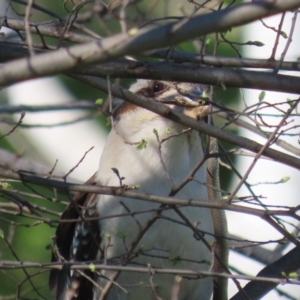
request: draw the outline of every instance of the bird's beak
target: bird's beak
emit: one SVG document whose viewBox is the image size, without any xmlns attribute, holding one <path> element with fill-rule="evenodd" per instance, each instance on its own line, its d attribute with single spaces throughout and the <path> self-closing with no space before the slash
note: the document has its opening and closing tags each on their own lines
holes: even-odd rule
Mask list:
<svg viewBox="0 0 300 300">
<path fill-rule="evenodd" d="M 185 115 L 195 119 L 198 120 L 206 120 L 206 118 L 205 118 L 209 113 L 210 108 L 209 105 L 208 105 L 204 104 L 206 105 L 192 106 L 188 106 L 184 107 L 183 114 L 185 114 Z"/>
<path fill-rule="evenodd" d="M 156 100 L 167 105 L 173 109 L 186 115 L 194 119 L 207 121 L 207 117 L 210 111 L 210 107 L 207 95 L 208 88 L 204 85 L 184 84 L 179 84 L 175 86 L 173 85 L 169 86 L 172 87 L 163 95 Z"/>
<path fill-rule="evenodd" d="M 210 107 L 208 103 L 207 105 L 206 99 L 208 99 L 205 95 L 206 93 L 198 88 L 192 90 L 187 93 L 189 94 L 182 94 L 175 96 L 172 100 L 172 104 L 179 106 L 183 108 L 182 113 L 188 116 L 197 120 L 203 120 L 207 119 L 205 118 L 209 113 Z M 168 103 L 171 104 L 171 102 Z"/>
</svg>

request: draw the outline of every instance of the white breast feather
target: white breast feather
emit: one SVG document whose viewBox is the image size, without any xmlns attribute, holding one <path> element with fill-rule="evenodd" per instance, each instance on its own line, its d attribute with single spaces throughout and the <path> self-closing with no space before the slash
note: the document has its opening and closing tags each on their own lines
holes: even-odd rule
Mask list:
<svg viewBox="0 0 300 300">
<path fill-rule="evenodd" d="M 153 132 L 154 128 L 158 132 L 159 140 L 181 132 L 187 128 L 142 109 L 138 108 L 124 114 L 117 123 L 109 135 L 100 163 L 97 178 L 103 185 L 118 186 L 119 180 L 111 168 L 118 169 L 120 176 L 125 178 L 123 183 L 127 185 L 140 185 L 139 192 L 149 194 L 168 196 L 171 190 L 171 184 L 160 160 L 157 139 Z M 210 265 L 201 261 L 212 261 L 211 253 L 201 241 L 196 240 L 191 229 L 185 226 L 161 219 L 154 223 L 144 236 L 136 250 L 141 249 L 147 252 L 150 256 L 139 255 L 130 265 L 147 267 L 148 263 L 154 268 L 176 268 L 190 270 L 208 270 Z M 162 144 L 161 152 L 165 166 L 172 180 L 175 185 L 181 182 L 201 159 L 203 154 L 199 133 L 192 131 L 172 138 Z M 121 235 L 125 236 L 125 243 L 128 249 L 135 239 L 139 231 L 138 221 L 143 227 L 153 213 L 146 213 L 127 217 L 107 219 L 100 221 L 103 241 L 102 247 L 108 244 L 109 239 L 112 246 L 107 249 L 108 260 L 126 253 L 124 243 L 120 237 Z M 114 284 L 107 299 L 111 300 L 120 299 L 146 300 L 155 299 L 155 295 L 150 286 L 150 274 L 123 273 L 118 278 L 117 282 L 122 285 L 128 294 Z M 178 300 L 186 299 L 191 300 L 196 299 L 209 300 L 212 293 L 212 278 L 206 278 L 199 280 L 193 280 L 183 279 L 179 286 Z M 192 224 L 199 223 L 198 229 L 208 232 L 213 233 L 213 227 L 210 210 L 192 207 L 187 207 L 180 209 Z M 120 198 L 101 195 L 97 207 L 100 216 L 114 215 L 127 213 L 126 209 L 120 203 Z M 208 200 L 206 186 L 194 181 L 187 184 L 176 196 L 177 198 Z M 157 285 L 156 292 L 161 299 L 169 300 L 174 286 L 174 276 L 168 275 L 154 275 L 153 281 Z M 132 212 L 143 211 L 158 208 L 159 204 L 139 200 L 122 198 L 123 204 Z M 173 265 L 171 259 L 154 257 L 155 255 L 177 257 L 196 261 L 195 263 L 182 260 L 177 264 Z M 205 163 L 195 176 L 201 183 L 206 181 L 206 166 Z M 163 215 L 183 222 L 173 210 L 167 210 Z M 137 150 L 136 146 L 141 140 L 145 140 L 147 145 L 145 149 Z M 101 279 L 100 284 L 103 288 L 107 282 L 107 279 Z M 213 239 L 210 235 L 205 235 L 205 239 L 209 242 Z M 108 277 L 113 273 L 107 272 L 101 272 L 104 276 Z"/>
</svg>

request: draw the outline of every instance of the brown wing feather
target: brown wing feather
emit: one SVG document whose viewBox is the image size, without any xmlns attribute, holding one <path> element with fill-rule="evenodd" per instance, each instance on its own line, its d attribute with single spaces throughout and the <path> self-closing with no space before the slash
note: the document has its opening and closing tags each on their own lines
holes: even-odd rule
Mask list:
<svg viewBox="0 0 300 300">
<path fill-rule="evenodd" d="M 92 261 L 96 259 L 100 248 L 100 230 L 98 221 L 83 221 L 92 217 L 97 217 L 96 204 L 98 195 L 89 193 L 77 193 L 62 215 L 62 220 L 79 219 L 83 220 L 79 222 L 60 222 L 57 228 L 54 249 L 52 253 L 52 262 L 62 261 L 77 262 Z M 64 266 L 62 270 L 54 270 L 50 271 L 49 286 L 56 300 L 81 300 L 83 299 L 88 300 L 93 298 L 93 293 L 94 285 L 91 280 L 95 280 L 95 274 L 89 270 L 82 271 L 85 276 L 81 275 L 80 271 L 71 271 L 69 266 Z M 95 179 L 95 175 L 87 181 L 85 184 L 96 185 Z M 92 279 L 89 280 L 85 277 L 87 276 Z"/>
</svg>

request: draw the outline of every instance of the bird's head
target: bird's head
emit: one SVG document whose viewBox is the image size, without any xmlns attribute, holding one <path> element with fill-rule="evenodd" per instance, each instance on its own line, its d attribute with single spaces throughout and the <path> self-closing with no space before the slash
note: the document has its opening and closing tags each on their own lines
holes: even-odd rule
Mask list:
<svg viewBox="0 0 300 300">
<path fill-rule="evenodd" d="M 184 83 L 177 83 L 164 81 L 150 80 L 139 80 L 131 86 L 129 90 L 134 93 L 149 99 L 149 101 L 158 101 L 168 106 L 176 111 L 198 120 L 206 120 L 209 110 L 209 106 L 205 101 L 203 97 L 205 92 L 207 91 L 207 87 L 198 84 Z M 156 129 L 162 137 L 163 133 L 167 130 L 174 134 L 181 132 L 185 127 L 182 125 L 174 122 L 143 108 L 125 101 L 113 111 L 114 125 L 118 133 L 125 137 L 128 142 L 134 142 L 141 139 L 150 134 L 153 134 L 153 129 Z"/>
</svg>

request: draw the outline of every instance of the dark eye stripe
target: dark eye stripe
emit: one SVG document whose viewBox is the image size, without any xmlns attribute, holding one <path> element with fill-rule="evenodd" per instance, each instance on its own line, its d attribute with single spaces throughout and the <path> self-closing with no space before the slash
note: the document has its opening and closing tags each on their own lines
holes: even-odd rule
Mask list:
<svg viewBox="0 0 300 300">
<path fill-rule="evenodd" d="M 166 90 L 168 87 L 161 82 L 157 81 L 154 81 L 150 83 L 149 86 L 142 89 L 136 92 L 137 95 L 140 95 L 149 98 L 153 98 L 160 93 Z"/>
<path fill-rule="evenodd" d="M 146 88 L 144 88 L 140 90 L 137 92 L 135 93 L 138 95 L 144 96 L 145 97 L 150 98 L 154 97 L 155 93 L 154 94 L 153 90 L 148 87 Z"/>
</svg>

